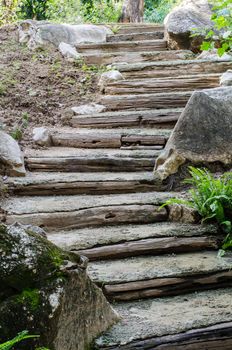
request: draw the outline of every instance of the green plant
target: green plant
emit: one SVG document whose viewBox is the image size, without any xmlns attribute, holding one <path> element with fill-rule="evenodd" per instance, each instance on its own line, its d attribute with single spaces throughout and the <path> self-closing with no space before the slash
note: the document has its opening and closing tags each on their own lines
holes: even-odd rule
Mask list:
<svg viewBox="0 0 232 350">
<path fill-rule="evenodd" d="M 177 4 L 178 4 L 179 0 L 147 0 L 145 3 L 145 9 L 144 18 L 146 22 L 162 23 L 164 19 L 173 7 Z"/>
<path fill-rule="evenodd" d="M 23 112 L 20 120 L 15 126 L 12 132 L 11 131 L 11 135 L 14 139 L 19 141 L 22 140 L 24 130 L 28 127 L 29 121 L 29 114 L 27 112 Z"/>
<path fill-rule="evenodd" d="M 40 336 L 36 335 L 31 335 L 27 334 L 30 332 L 26 331 L 22 331 L 14 338 L 13 339 L 6 342 L 2 344 L 0 344 L 0 350 L 9 350 L 13 348 L 13 346 L 22 341 L 28 339 L 34 338 L 38 338 Z"/>
<path fill-rule="evenodd" d="M 199 35 L 203 35 L 205 38 L 201 46 L 201 50 L 206 51 L 213 49 L 217 49 L 218 55 L 221 56 L 226 52 L 232 51 L 232 0 L 212 0 L 213 8 L 213 14 L 211 19 L 214 24 L 214 28 L 209 30 L 206 29 L 202 30 L 194 29 L 194 33 L 193 36 Z"/>
<path fill-rule="evenodd" d="M 227 234 L 222 246 L 222 252 L 229 249 L 232 249 L 232 224 L 231 220 L 232 200 L 232 173 L 228 173 L 216 178 L 206 169 L 202 169 L 193 167 L 189 167 L 191 178 L 184 181 L 187 184 L 193 185 L 189 192 L 190 199 L 186 200 L 174 198 L 167 201 L 163 206 L 175 204 L 183 204 L 189 207 L 196 209 L 202 218 L 202 222 L 213 221 L 217 223 L 223 232 Z"/>
</svg>

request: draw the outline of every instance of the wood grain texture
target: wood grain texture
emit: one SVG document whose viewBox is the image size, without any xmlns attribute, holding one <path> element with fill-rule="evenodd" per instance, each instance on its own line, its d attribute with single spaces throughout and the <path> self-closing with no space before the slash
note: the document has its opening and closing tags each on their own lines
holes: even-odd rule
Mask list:
<svg viewBox="0 0 232 350">
<path fill-rule="evenodd" d="M 154 255 L 178 253 L 194 251 L 200 251 L 206 249 L 217 249 L 219 245 L 219 240 L 214 237 L 199 237 L 185 238 L 169 237 L 167 238 L 160 238 L 140 240 L 136 241 L 119 244 L 98 247 L 86 250 L 82 250 L 77 252 L 88 257 L 90 261 L 102 260 L 109 259 L 118 259 L 126 257 L 142 255 Z"/>
</svg>

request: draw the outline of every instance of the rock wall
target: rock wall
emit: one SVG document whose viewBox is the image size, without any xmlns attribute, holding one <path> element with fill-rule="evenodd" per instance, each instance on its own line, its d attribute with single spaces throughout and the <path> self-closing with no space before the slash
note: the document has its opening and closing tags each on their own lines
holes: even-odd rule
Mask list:
<svg viewBox="0 0 232 350">
<path fill-rule="evenodd" d="M 52 350 L 83 350 L 89 348 L 94 338 L 117 321 L 118 317 L 106 300 L 100 289 L 93 284 L 86 273 L 87 259 L 74 254 L 66 253 L 48 241 L 44 236 L 44 232 L 39 228 L 15 224 L 9 227 L 0 225 L 0 278 L 1 282 L 0 289 L 0 343 L 12 338 L 19 332 L 23 330 L 29 330 L 31 334 L 39 334 L 40 338 L 36 340 L 30 340 L 16 348 L 32 350 L 36 346 L 45 346 Z"/>
</svg>

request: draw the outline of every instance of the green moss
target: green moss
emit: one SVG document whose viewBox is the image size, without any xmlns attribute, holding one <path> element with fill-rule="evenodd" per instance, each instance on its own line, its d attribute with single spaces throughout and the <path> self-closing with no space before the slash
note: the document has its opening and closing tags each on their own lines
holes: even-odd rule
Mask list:
<svg viewBox="0 0 232 350">
<path fill-rule="evenodd" d="M 25 289 L 21 294 L 17 296 L 16 301 L 17 303 L 29 305 L 31 310 L 35 311 L 39 306 L 40 304 L 40 294 L 38 289 Z"/>
</svg>

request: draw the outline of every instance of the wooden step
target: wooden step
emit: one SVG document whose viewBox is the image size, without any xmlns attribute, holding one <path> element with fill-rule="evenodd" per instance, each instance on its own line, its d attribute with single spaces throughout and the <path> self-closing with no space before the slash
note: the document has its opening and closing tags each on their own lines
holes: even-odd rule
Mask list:
<svg viewBox="0 0 232 350">
<path fill-rule="evenodd" d="M 106 41 L 109 42 L 114 42 L 133 41 L 154 40 L 159 39 L 163 39 L 164 37 L 164 32 L 162 29 L 162 31 L 140 32 L 137 33 L 121 34 L 108 35 Z"/>
<path fill-rule="evenodd" d="M 201 74 L 203 75 L 183 76 L 154 79 L 156 78 L 149 79 L 129 80 L 124 80 L 117 82 L 113 83 L 109 83 L 104 89 L 105 94 L 114 95 L 144 94 L 151 93 L 182 91 L 186 91 L 204 89 L 218 87 L 221 74 Z"/>
<path fill-rule="evenodd" d="M 53 232 L 49 234 L 48 238 L 55 244 L 66 250 L 78 253 L 82 255 L 86 255 L 90 260 L 102 260 L 141 255 L 149 253 L 153 255 L 160 254 L 164 254 L 178 252 L 194 251 L 208 248 L 215 249 L 218 245 L 217 230 L 215 226 L 201 225 L 195 225 L 172 223 L 154 223 L 156 224 L 119 226 L 113 227 L 90 228 L 67 231 Z"/>
<path fill-rule="evenodd" d="M 199 60 L 181 60 L 157 62 L 147 62 L 141 63 L 125 64 L 120 66 L 120 71 L 123 75 L 125 79 L 155 78 L 160 78 L 164 77 L 177 76 L 177 77 L 182 76 L 187 71 L 189 75 L 202 74 L 207 74 L 222 73 L 227 70 L 232 68 L 232 63 L 227 61 L 219 61 Z"/>
<path fill-rule="evenodd" d="M 227 350 L 231 350 L 232 346 L 232 297 L 231 299 L 232 288 L 220 289 L 189 294 L 182 296 L 170 297 L 123 303 L 115 303 L 114 307 L 121 317 L 121 321 L 106 332 L 96 341 L 96 349 L 121 350 L 151 350 L 155 349 L 160 350 L 216 350 L 220 349 Z"/>
<path fill-rule="evenodd" d="M 161 204 L 174 195 L 173 193 L 152 192 L 147 193 L 135 193 L 119 194 L 100 196 L 83 195 L 73 196 L 57 196 L 17 197 L 4 200 L 1 206 L 0 219 L 5 221 L 8 225 L 17 221 L 23 224 L 30 224 L 45 227 L 49 232 L 59 228 L 66 229 L 96 226 L 113 225 L 131 223 L 148 223 L 166 221 L 167 217 L 167 209 L 158 210 Z"/>
<path fill-rule="evenodd" d="M 93 65 L 109 65 L 114 64 L 115 69 L 120 70 L 120 65 L 127 62 L 129 63 L 148 62 L 152 61 L 171 60 L 181 60 L 189 58 L 190 59 L 194 57 L 194 55 L 191 51 L 187 50 L 172 50 L 168 51 L 164 51 L 142 52 L 127 52 L 123 51 L 121 52 L 103 53 L 83 54 L 82 57 L 86 64 Z"/>
<path fill-rule="evenodd" d="M 83 177 L 83 173 L 48 173 L 27 173 L 27 177 L 23 178 L 19 177 L 15 178 L 8 178 L 5 182 L 9 189 L 10 193 L 21 195 L 33 196 L 36 195 L 65 195 L 88 194 L 96 195 L 97 194 L 108 194 L 140 192 L 155 191 L 155 181 L 152 172 L 124 173 L 85 173 Z"/>
<path fill-rule="evenodd" d="M 190 245 L 193 244 L 193 251 L 188 253 L 164 255 L 153 256 L 155 255 L 134 257 L 109 261 L 108 260 L 96 261 L 89 263 L 88 272 L 90 276 L 99 286 L 103 286 L 104 293 L 111 299 L 118 300 L 129 300 L 153 297 L 159 297 L 171 295 L 176 295 L 197 290 L 209 289 L 212 285 L 215 289 L 215 285 L 225 287 L 232 283 L 231 259 L 217 258 L 217 251 L 212 251 L 217 247 L 216 238 L 203 237 L 179 238 L 175 238 L 180 242 L 189 241 Z M 199 252 L 204 249 L 203 245 L 206 244 L 208 238 L 209 250 Z M 183 245 L 181 249 L 185 249 Z M 210 240 L 212 244 L 210 247 Z"/>
<path fill-rule="evenodd" d="M 158 109 L 134 111 L 120 111 L 106 112 L 97 114 L 87 115 L 76 115 L 72 118 L 71 123 L 73 127 L 84 128 L 105 128 L 128 127 L 137 127 L 144 128 L 142 127 L 157 128 L 172 128 L 176 123 L 179 117 L 183 110 L 182 108 L 172 108 L 170 109 Z"/>
<path fill-rule="evenodd" d="M 130 34 L 139 33 L 144 32 L 142 33 L 157 31 L 164 31 L 164 26 L 159 24 L 139 23 L 116 23 L 118 24 L 112 23 L 112 24 L 108 26 L 112 29 L 111 30 L 115 31 L 115 34 Z"/>
<path fill-rule="evenodd" d="M 164 40 L 148 40 L 146 41 L 136 41 L 126 42 L 126 41 L 111 43 L 86 44 L 78 44 L 76 47 L 79 53 L 90 53 L 111 52 L 120 52 L 124 51 L 128 52 L 153 51 L 162 51 L 167 49 L 167 42 Z"/>
<path fill-rule="evenodd" d="M 29 170 L 34 171 L 40 171 L 55 172 L 59 171 L 64 172 L 97 172 L 102 171 L 119 172 L 152 171 L 155 164 L 155 160 L 159 155 L 161 151 L 153 150 L 121 150 L 109 149 L 105 150 L 99 149 L 80 149 L 72 148 L 52 147 L 46 150 L 28 150 L 25 152 L 26 160 L 26 164 Z"/>
<path fill-rule="evenodd" d="M 176 108 L 185 107 L 193 91 L 185 91 L 183 92 L 172 92 L 164 93 L 144 94 L 136 95 L 138 94 L 122 95 L 104 95 L 100 97 L 98 102 L 106 106 L 107 110 L 111 111 L 137 109 L 144 109 L 153 108 L 157 109 L 168 108 Z"/>
<path fill-rule="evenodd" d="M 131 146 L 136 146 L 137 149 L 141 148 L 144 149 L 162 149 L 165 145 L 171 133 L 171 130 L 159 130 L 145 128 L 143 129 L 127 129 L 105 130 L 83 129 L 79 130 L 70 128 L 68 129 L 61 128 L 56 130 L 52 130 L 51 133 L 52 145 L 57 147 L 58 146 L 68 147 L 87 148 L 92 148 L 96 149 L 103 148 L 111 148 L 109 149 L 118 148 L 125 148 Z"/>
</svg>

